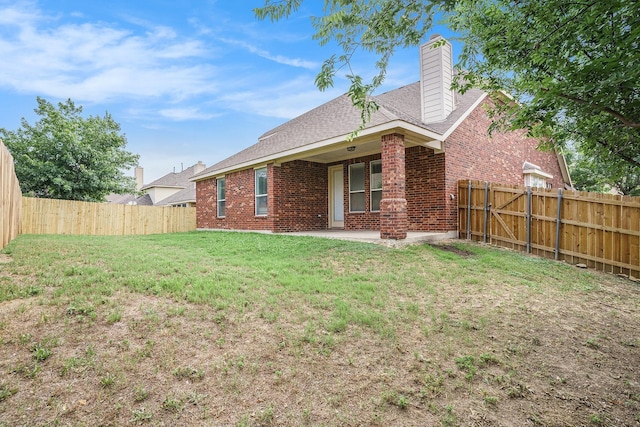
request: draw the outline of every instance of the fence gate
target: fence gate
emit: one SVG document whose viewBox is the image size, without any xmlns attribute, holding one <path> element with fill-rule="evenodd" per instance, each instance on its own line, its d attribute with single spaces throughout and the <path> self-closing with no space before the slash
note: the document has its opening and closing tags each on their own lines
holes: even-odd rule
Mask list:
<svg viewBox="0 0 640 427">
<path fill-rule="evenodd" d="M 523 188 L 511 188 L 492 186 L 490 190 L 489 199 L 493 205 L 489 207 L 490 217 L 490 243 L 497 245 L 510 247 L 514 249 L 530 251 L 530 227 L 527 226 L 531 217 L 531 192 Z M 526 240 L 521 240 L 523 236 Z"/>
<path fill-rule="evenodd" d="M 458 193 L 459 229 L 460 237 L 480 241 L 575 264 L 580 263 L 603 271 L 640 278 L 640 198 L 607 194 L 598 194 L 557 189 L 535 189 L 513 185 L 459 180 Z"/>
</svg>

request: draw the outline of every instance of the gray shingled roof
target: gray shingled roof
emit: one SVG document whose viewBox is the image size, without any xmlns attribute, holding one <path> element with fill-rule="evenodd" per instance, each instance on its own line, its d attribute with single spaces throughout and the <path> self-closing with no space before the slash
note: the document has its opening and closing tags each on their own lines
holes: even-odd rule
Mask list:
<svg viewBox="0 0 640 427">
<path fill-rule="evenodd" d="M 198 163 L 180 172 L 173 172 L 163 176 L 152 182 L 143 186 L 142 190 L 148 189 L 152 187 L 175 187 L 184 188 L 188 186 L 190 181 L 189 180 L 195 173 L 198 166 Z"/>
<path fill-rule="evenodd" d="M 219 171 L 298 148 L 318 142 L 349 134 L 358 128 L 361 123 L 360 110 L 354 107 L 349 97 L 344 94 L 263 134 L 257 143 L 206 169 L 194 177 L 214 174 Z M 373 114 L 366 128 L 370 128 L 387 123 L 400 120 L 443 136 L 485 92 L 475 89 L 469 90 L 463 95 L 456 95 L 456 108 L 444 121 L 437 123 L 422 123 L 421 116 L 420 81 L 373 97 L 380 109 Z"/>
<path fill-rule="evenodd" d="M 140 196 L 132 194 L 127 194 L 121 195 L 111 194 L 106 197 L 106 202 L 113 204 L 128 204 L 137 205 L 152 206 L 153 204 L 149 195 L 145 194 Z"/>
<path fill-rule="evenodd" d="M 147 206 L 153 206 L 153 203 L 151 198 L 149 194 L 144 194 L 136 199 L 135 202 L 136 205 Z"/>
<path fill-rule="evenodd" d="M 195 182 L 189 182 L 187 187 L 160 201 L 155 205 L 165 206 L 190 202 L 196 202 L 196 191 Z"/>
</svg>

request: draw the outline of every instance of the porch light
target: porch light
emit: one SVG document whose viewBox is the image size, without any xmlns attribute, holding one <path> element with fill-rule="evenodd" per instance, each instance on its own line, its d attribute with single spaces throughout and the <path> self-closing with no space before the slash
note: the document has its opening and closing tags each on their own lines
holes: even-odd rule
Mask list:
<svg viewBox="0 0 640 427">
<path fill-rule="evenodd" d="M 347 151 L 351 152 L 355 151 L 356 147 L 354 146 L 349 146 L 348 148 L 347 146 Z"/>
</svg>

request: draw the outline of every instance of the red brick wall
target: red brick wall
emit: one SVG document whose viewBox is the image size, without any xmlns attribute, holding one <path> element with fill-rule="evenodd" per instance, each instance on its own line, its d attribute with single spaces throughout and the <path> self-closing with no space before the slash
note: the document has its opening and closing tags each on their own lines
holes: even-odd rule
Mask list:
<svg viewBox="0 0 640 427">
<path fill-rule="evenodd" d="M 435 154 L 433 150 L 423 147 L 411 147 L 406 149 L 406 193 L 408 208 L 409 231 L 448 231 L 446 203 L 445 184 L 445 153 Z"/>
<path fill-rule="evenodd" d="M 545 172 L 553 175 L 552 184 L 553 188 L 563 188 L 564 184 L 557 157 L 554 152 L 543 152 L 536 149 L 539 141 L 526 137 L 524 131 L 513 131 L 506 133 L 495 132 L 489 137 L 488 131 L 491 121 L 486 112 L 486 107 L 492 105 L 492 101 L 487 99 L 473 111 L 467 118 L 450 136 L 445 142 L 446 164 L 445 191 L 446 195 L 454 194 L 456 200 L 445 197 L 448 215 L 447 226 L 450 230 L 457 229 L 457 182 L 461 179 L 471 179 L 520 185 L 524 185 L 524 178 L 522 168 L 524 162 L 528 161 L 537 165 Z"/>
<path fill-rule="evenodd" d="M 347 230 L 378 230 L 380 226 L 380 212 L 371 212 L 370 187 L 370 161 L 381 160 L 381 154 L 374 155 L 354 158 L 341 162 L 344 166 L 344 228 Z M 349 164 L 365 163 L 365 212 L 349 212 Z"/>
<path fill-rule="evenodd" d="M 215 178 L 196 182 L 197 218 L 197 228 L 254 230 L 291 231 L 327 229 L 328 199 L 328 173 L 326 165 L 302 161 L 294 161 L 278 166 L 268 165 L 267 185 L 268 189 L 268 213 L 267 217 L 255 215 L 255 171 L 251 169 L 235 172 L 225 175 L 226 183 L 226 212 L 224 218 L 217 218 L 217 195 Z"/>
<path fill-rule="evenodd" d="M 279 167 L 273 167 L 273 178 L 274 186 L 273 193 L 270 192 L 269 197 L 273 201 L 274 231 L 281 232 L 327 229 L 328 223 L 328 165 L 305 161 L 285 162 Z"/>
<path fill-rule="evenodd" d="M 251 169 L 225 174 L 226 196 L 226 210 L 224 218 L 217 218 L 217 201 L 216 178 L 196 182 L 197 228 L 254 230 L 271 230 L 273 225 L 273 215 L 261 216 L 255 216 L 255 172 L 252 168 Z M 268 168 L 268 213 L 273 212 L 273 202 L 272 198 L 273 186 L 273 168 L 270 164 Z"/>
<path fill-rule="evenodd" d="M 216 180 L 214 178 L 196 182 L 196 210 L 197 228 L 215 228 L 215 223 L 217 194 L 216 193 Z"/>
</svg>

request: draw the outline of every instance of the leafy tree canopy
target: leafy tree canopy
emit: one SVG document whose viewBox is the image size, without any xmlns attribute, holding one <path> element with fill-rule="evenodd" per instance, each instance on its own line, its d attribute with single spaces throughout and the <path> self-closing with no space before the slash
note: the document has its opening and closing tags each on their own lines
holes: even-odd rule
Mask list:
<svg viewBox="0 0 640 427">
<path fill-rule="evenodd" d="M 545 138 L 561 148 L 571 141 L 583 156 L 612 167 L 612 173 L 625 167 L 640 169 L 640 13 L 640 2 L 625 0 L 567 2 L 563 0 L 538 1 L 526 0 L 515 2 L 501 1 L 483 1 L 479 7 L 471 7 L 465 2 L 460 2 L 449 16 L 451 27 L 460 33 L 465 44 L 459 66 L 466 82 L 458 82 L 461 89 L 475 85 L 489 91 L 504 90 L 519 102 L 499 104 L 500 123 L 529 130 L 532 135 Z"/>
<path fill-rule="evenodd" d="M 316 79 L 316 84 L 321 90 L 331 86 L 336 73 L 345 67 L 351 84 L 349 93 L 355 105 L 362 108 L 364 121 L 375 107 L 367 98 L 384 80 L 389 59 L 398 48 L 419 45 L 431 31 L 435 17 L 440 13 L 450 27 L 459 34 L 463 45 L 456 88 L 463 91 L 474 86 L 496 95 L 503 91 L 513 97 L 513 102 L 505 102 L 501 96 L 494 112 L 495 126 L 527 129 L 532 136 L 545 138 L 550 144 L 561 148 L 571 141 L 584 156 L 621 169 L 626 165 L 636 171 L 640 168 L 640 15 L 639 0 L 580 1 L 550 0 L 541 3 L 537 0 L 445 0 L 422 1 L 407 0 L 325 0 L 324 15 L 311 19 L 317 32 L 314 36 L 322 45 L 335 40 L 343 52 L 327 58 Z M 288 17 L 301 6 L 303 0 L 265 0 L 265 6 L 255 10 L 257 18 L 277 20 Z M 350 71 L 350 61 L 359 50 L 377 54 L 377 75 L 368 83 Z"/>
<path fill-rule="evenodd" d="M 107 194 L 114 193 L 121 194 L 135 191 L 135 180 L 124 175 L 123 169 L 135 166 L 139 156 L 125 150 L 126 138 L 120 131 L 120 125 L 106 112 L 104 117 L 94 116 L 83 118 L 81 105 L 77 107 L 70 99 L 56 107 L 44 99 L 38 97 L 35 111 L 41 118 L 32 126 L 23 117 L 21 127 L 15 131 L 0 129 L 0 136 L 14 158 L 16 174 L 23 194 L 36 197 L 60 199 L 103 202 Z"/>
<path fill-rule="evenodd" d="M 569 149 L 566 153 L 567 162 L 570 170 L 573 184 L 575 188 L 582 191 L 601 192 L 608 192 L 612 191 L 620 194 L 634 196 L 640 196 L 640 170 L 632 165 L 626 163 L 620 164 L 612 164 L 601 157 L 589 157 L 579 152 Z"/>
</svg>

